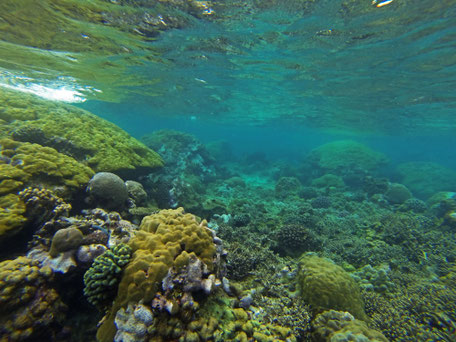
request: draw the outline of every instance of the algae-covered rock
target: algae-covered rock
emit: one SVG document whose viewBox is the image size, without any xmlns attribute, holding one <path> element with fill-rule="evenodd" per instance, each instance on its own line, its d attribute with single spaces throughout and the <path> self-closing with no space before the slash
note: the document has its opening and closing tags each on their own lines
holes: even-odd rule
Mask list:
<svg viewBox="0 0 456 342">
<path fill-rule="evenodd" d="M 335 310 L 348 311 L 357 318 L 365 321 L 367 317 L 364 311 L 364 306 L 359 287 L 355 281 L 343 268 L 324 258 L 321 258 L 315 255 L 306 255 L 300 258 L 298 276 L 298 285 L 301 295 L 305 301 L 309 303 L 316 312 L 323 310 Z"/>
<path fill-rule="evenodd" d="M 68 105 L 42 100 L 31 95 L 9 91 L 0 88 L 0 98 L 20 98 L 16 101 L 10 99 L 6 113 L 1 118 L 8 122 L 7 126 L 11 135 L 15 140 L 39 144 L 43 146 L 51 147 L 62 153 L 72 157 L 88 166 L 97 172 L 104 171 L 112 172 L 122 176 L 128 176 L 148 173 L 154 168 L 162 166 L 162 161 L 159 155 L 132 137 L 115 125 L 87 111 Z M 3 105 L 0 105 L 0 114 L 3 110 Z"/>
<path fill-rule="evenodd" d="M 308 158 L 312 162 L 319 168 L 335 174 L 340 174 L 347 170 L 359 169 L 371 171 L 376 169 L 381 166 L 385 165 L 388 161 L 387 157 L 383 154 L 375 151 L 368 147 L 360 143 L 349 140 L 342 140 L 325 144 L 312 150 Z"/>
</svg>

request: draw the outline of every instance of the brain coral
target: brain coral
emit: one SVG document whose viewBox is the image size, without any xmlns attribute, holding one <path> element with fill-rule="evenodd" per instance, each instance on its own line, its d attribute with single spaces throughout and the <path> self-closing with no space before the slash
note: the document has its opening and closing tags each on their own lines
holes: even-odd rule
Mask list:
<svg viewBox="0 0 456 342">
<path fill-rule="evenodd" d="M 201 221 L 192 214 L 184 213 L 183 207 L 173 210 L 163 210 L 156 214 L 144 217 L 139 230 L 129 243 L 133 253 L 130 261 L 124 270 L 118 289 L 117 296 L 107 317 L 98 330 L 97 337 L 100 341 L 112 341 L 116 332 L 114 321 L 115 315 L 120 308 L 127 308 L 129 303 L 137 303 L 142 300 L 145 304 L 153 299 L 169 269 L 173 267 L 178 270 L 187 265 L 191 257 L 197 257 L 206 264 L 209 270 L 213 269 L 213 261 L 216 251 L 211 231 L 206 227 L 206 221 Z"/>
<path fill-rule="evenodd" d="M 357 318 L 363 320 L 367 319 L 364 309 L 364 304 L 360 292 L 359 287 L 353 278 L 339 266 L 327 259 L 319 257 L 315 255 L 305 255 L 299 260 L 298 285 L 302 296 L 313 308 L 317 312 L 330 309 L 350 312 Z"/>
<path fill-rule="evenodd" d="M 4 120 L 3 129 L 5 125 L 12 137 L 16 140 L 38 144 L 55 148 L 59 152 L 73 157 L 79 161 L 85 163 L 96 172 L 103 171 L 113 172 L 123 177 L 128 177 L 132 173 L 147 173 L 154 168 L 161 166 L 163 163 L 159 155 L 132 137 L 115 125 L 87 111 L 72 106 L 39 99 L 31 95 L 0 89 L 0 99 L 5 97 L 9 99 L 7 109 L 0 104 L 0 119 Z M 20 97 L 16 101 L 10 99 Z"/>
</svg>

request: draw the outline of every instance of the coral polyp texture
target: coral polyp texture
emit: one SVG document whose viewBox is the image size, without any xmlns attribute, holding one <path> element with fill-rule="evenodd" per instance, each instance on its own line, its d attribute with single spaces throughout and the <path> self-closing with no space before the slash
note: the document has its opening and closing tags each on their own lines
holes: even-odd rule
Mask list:
<svg viewBox="0 0 456 342">
<path fill-rule="evenodd" d="M 13 260 L 7 260 L 0 263 L 0 341 L 5 341 L 48 340 L 42 335 L 48 326 L 61 323 L 66 307 L 61 301 L 58 294 L 54 289 L 50 288 L 48 284 L 52 277 L 52 270 L 48 267 L 40 267 L 39 263 L 28 258 L 24 257 L 19 257 Z"/>
<path fill-rule="evenodd" d="M 167 274 L 169 269 L 179 270 L 188 265 L 191 258 L 199 258 L 210 271 L 214 268 L 214 258 L 216 254 L 216 249 L 211 231 L 207 228 L 206 223 L 195 216 L 184 212 L 183 207 L 173 210 L 163 210 L 156 214 L 144 218 L 141 224 L 140 229 L 130 241 L 129 245 L 132 249 L 133 253 L 130 261 L 123 271 L 116 298 L 104 322 L 97 331 L 97 338 L 101 341 L 112 341 L 116 332 L 114 321 L 117 311 L 122 308 L 126 309 L 129 303 L 151 302 L 160 289 L 161 283 Z"/>
<path fill-rule="evenodd" d="M 313 310 L 317 313 L 324 310 L 340 310 L 349 312 L 358 319 L 363 320 L 368 319 L 364 311 L 364 304 L 360 292 L 359 286 L 351 276 L 341 267 L 335 264 L 330 260 L 313 255 L 306 255 L 300 258 L 298 276 L 298 286 L 302 297 L 311 305 Z"/>
<path fill-rule="evenodd" d="M 113 172 L 122 176 L 137 174 L 146 174 L 155 168 L 164 165 L 159 155 L 132 137 L 115 125 L 87 111 L 72 106 L 59 103 L 41 100 L 31 95 L 11 91 L 0 88 L 0 100 L 5 99 L 9 105 L 5 108 L 0 104 L 0 115 L 2 130 L 7 132 L 14 140 L 38 144 L 42 146 L 50 147 L 61 153 L 72 157 L 81 163 L 85 164 L 96 172 L 105 171 Z"/>
<path fill-rule="evenodd" d="M 84 285 L 85 283 L 84 293 L 91 304 L 98 306 L 105 304 L 105 300 L 109 299 L 110 294 L 117 284 L 122 270 L 122 267 L 126 265 L 130 259 L 131 253 L 131 249 L 128 245 L 120 244 L 111 249 L 106 251 L 95 259 L 92 265 L 84 276 Z"/>
<path fill-rule="evenodd" d="M 2 161 L 3 168 L 8 172 L 2 175 L 3 180 L 0 186 L 6 186 L 5 191 L 19 190 L 25 185 L 45 186 L 49 188 L 55 187 L 64 186 L 68 189 L 67 193 L 82 188 L 90 179 L 94 172 L 88 167 L 77 161 L 73 158 L 59 152 L 55 149 L 51 147 L 46 147 L 35 143 L 21 142 L 5 138 L 0 140 Z"/>
</svg>

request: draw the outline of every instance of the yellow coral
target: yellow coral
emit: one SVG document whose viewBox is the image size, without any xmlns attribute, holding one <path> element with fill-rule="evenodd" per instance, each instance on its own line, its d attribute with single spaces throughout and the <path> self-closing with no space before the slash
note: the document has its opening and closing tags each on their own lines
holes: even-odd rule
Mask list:
<svg viewBox="0 0 456 342">
<path fill-rule="evenodd" d="M 25 205 L 21 199 L 17 195 L 13 194 L 8 194 L 0 197 L 0 241 L 17 233 L 22 228 L 26 221 L 26 219 L 23 215 L 25 212 Z"/>
<path fill-rule="evenodd" d="M 357 318 L 361 320 L 368 320 L 367 316 L 364 311 L 364 304 L 360 292 L 359 287 L 353 278 L 339 266 L 327 259 L 319 257 L 315 255 L 305 255 L 300 259 L 298 277 L 298 284 L 302 296 L 313 308 L 316 311 L 323 309 L 330 309 L 350 312 Z"/>
<path fill-rule="evenodd" d="M 60 300 L 56 291 L 52 289 L 46 288 L 46 284 L 52 275 L 52 271 L 47 267 L 40 268 L 38 262 L 25 257 L 19 257 L 13 260 L 7 260 L 0 263 L 0 334 L 2 337 L 0 341 L 22 341 L 28 338 L 33 339 L 33 334 L 43 328 L 52 323 L 64 310 L 64 306 Z"/>
<path fill-rule="evenodd" d="M 53 186 L 64 185 L 70 189 L 75 190 L 87 184 L 94 172 L 88 167 L 78 162 L 73 158 L 58 152 L 54 149 L 49 147 L 44 147 L 38 144 L 34 144 L 14 141 L 10 139 L 1 139 L 0 143 L 2 146 L 2 155 L 11 158 L 11 163 L 7 166 L 3 164 L 2 168 L 8 171 L 7 176 L 2 175 L 3 181 L 14 180 L 21 183 L 35 183 L 49 185 Z M 10 186 L 8 188 L 15 188 Z"/>
<path fill-rule="evenodd" d="M 152 300 L 159 289 L 162 280 L 172 266 L 177 270 L 187 265 L 192 256 L 196 256 L 204 262 L 209 270 L 213 269 L 213 259 L 216 252 L 212 234 L 206 226 L 206 221 L 201 221 L 195 216 L 184 212 L 183 207 L 175 210 L 163 210 L 156 214 L 144 218 L 141 224 L 140 229 L 130 241 L 133 254 L 130 262 L 125 269 L 119 285 L 117 297 L 104 324 L 100 327 L 97 333 L 97 338 L 102 341 L 112 341 L 115 333 L 114 316 L 121 307 L 126 307 L 128 303 L 141 301 L 148 302 Z"/>
</svg>

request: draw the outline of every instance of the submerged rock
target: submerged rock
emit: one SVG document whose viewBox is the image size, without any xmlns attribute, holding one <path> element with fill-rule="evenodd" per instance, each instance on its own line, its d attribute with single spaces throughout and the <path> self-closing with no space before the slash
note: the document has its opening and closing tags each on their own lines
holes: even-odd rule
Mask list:
<svg viewBox="0 0 456 342">
<path fill-rule="evenodd" d="M 124 207 L 128 199 L 128 192 L 127 187 L 122 179 L 118 176 L 112 173 L 106 172 L 99 172 L 93 176 L 88 185 L 87 190 L 91 198 L 96 205 L 102 208 L 113 210 L 116 209 L 118 210 Z"/>
</svg>

